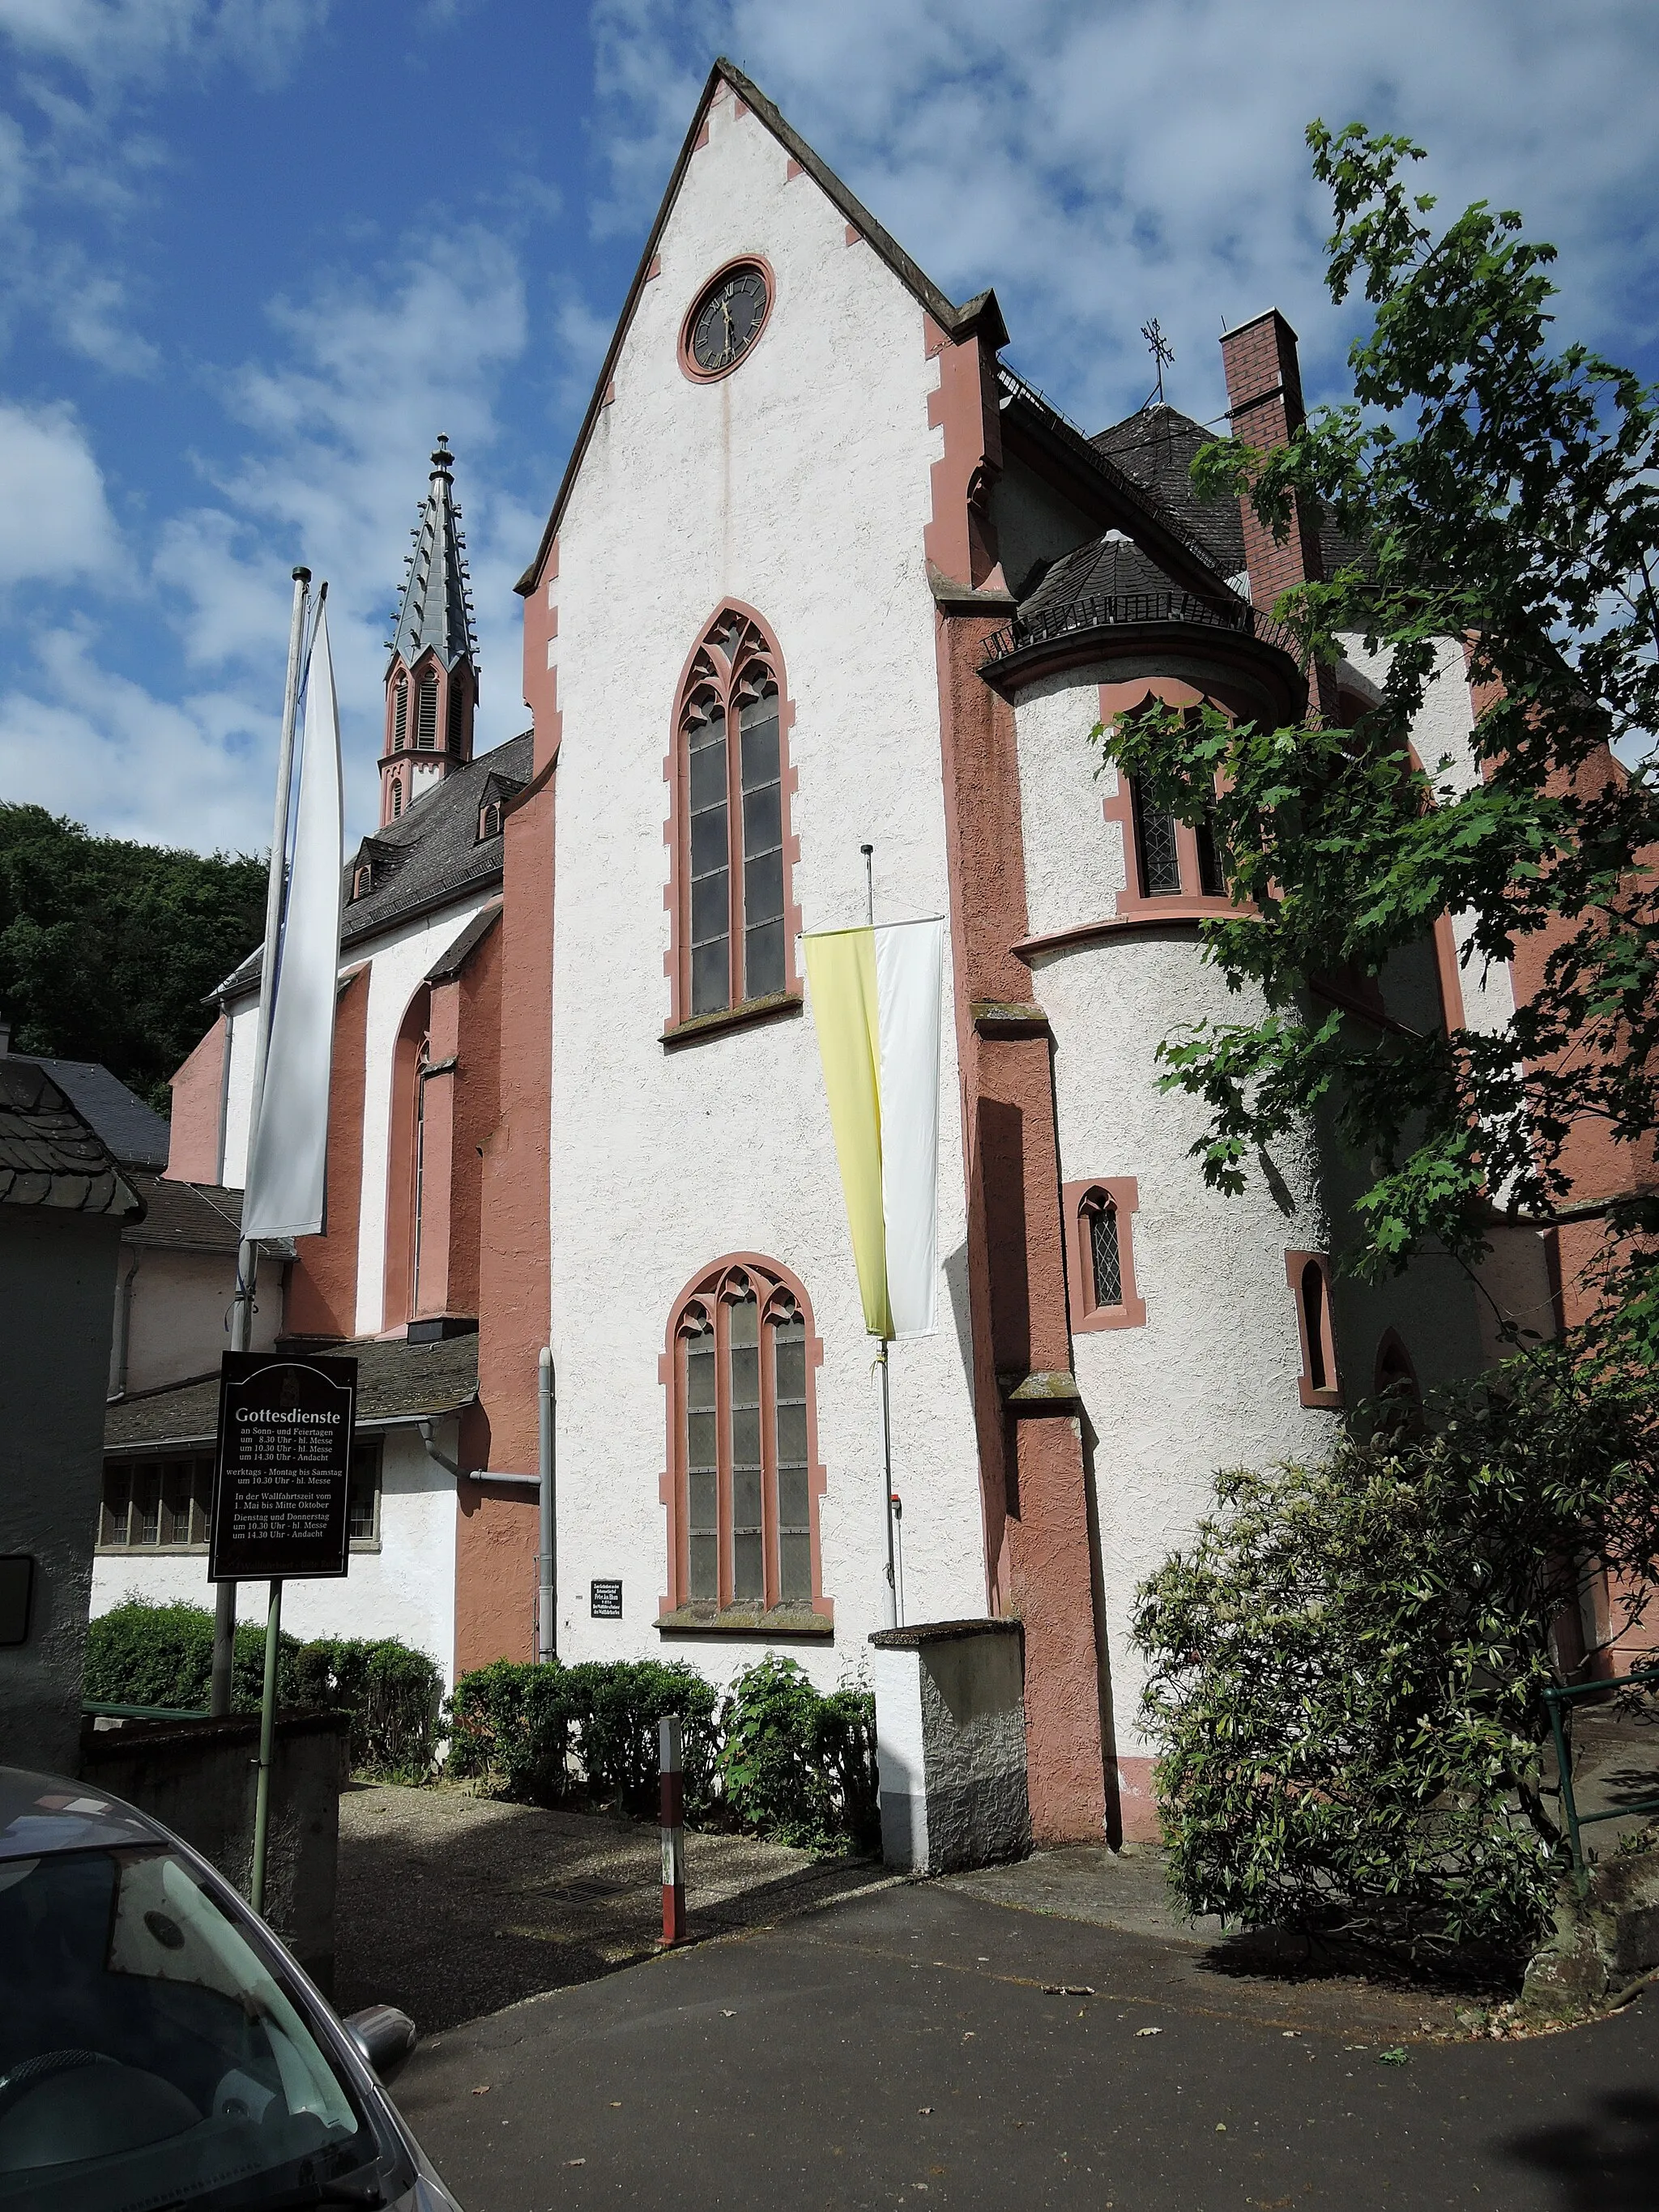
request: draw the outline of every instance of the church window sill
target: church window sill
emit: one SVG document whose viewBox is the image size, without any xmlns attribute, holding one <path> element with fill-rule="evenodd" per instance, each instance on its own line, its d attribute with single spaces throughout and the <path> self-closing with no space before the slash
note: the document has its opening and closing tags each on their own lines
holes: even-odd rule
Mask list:
<svg viewBox="0 0 1659 2212">
<path fill-rule="evenodd" d="M 769 1640 L 779 1638 L 832 1640 L 834 1633 L 833 1618 L 803 1606 L 719 1607 L 712 1603 L 690 1603 L 659 1617 L 656 1625 L 659 1635 L 733 1637 Z"/>
<path fill-rule="evenodd" d="M 664 1031 L 661 1041 L 665 1051 L 696 1042 L 701 1039 L 799 1013 L 804 1007 L 804 998 L 799 992 L 781 992 L 688 1018 Z"/>
</svg>

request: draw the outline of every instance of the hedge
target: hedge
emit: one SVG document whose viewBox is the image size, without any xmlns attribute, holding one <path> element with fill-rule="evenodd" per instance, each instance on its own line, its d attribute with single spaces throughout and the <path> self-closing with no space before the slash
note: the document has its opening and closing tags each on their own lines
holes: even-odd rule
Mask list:
<svg viewBox="0 0 1659 2212">
<path fill-rule="evenodd" d="M 848 1686 L 827 1696 L 818 1692 L 794 1660 L 771 1656 L 746 1670 L 722 1700 L 712 1684 L 684 1662 L 637 1662 L 528 1664 L 501 1660 L 461 1677 L 450 1700 L 448 1774 L 482 1779 L 509 1796 L 549 1805 L 581 1796 L 646 1815 L 657 1802 L 659 1719 L 676 1713 L 683 1720 L 686 1808 L 693 1820 L 737 1826 L 773 1840 L 819 1850 L 872 1848 L 878 1831 L 873 1698 L 867 1690 Z"/>
<path fill-rule="evenodd" d="M 430 1773 L 436 1751 L 442 1700 L 442 1674 L 429 1656 L 395 1639 L 323 1638 L 307 1643 L 285 1633 L 279 1638 L 277 1703 L 287 1708 L 346 1710 L 353 1715 L 349 1753 L 354 1771 L 386 1778 L 422 1781 Z M 208 1609 L 182 1602 L 159 1604 L 131 1598 L 89 1623 L 83 1673 L 83 1694 L 89 1701 L 202 1710 L 210 1705 L 215 1618 Z M 232 1687 L 233 1710 L 257 1711 L 263 1696 L 265 1631 L 256 1623 L 243 1623 L 236 1630 Z"/>
</svg>

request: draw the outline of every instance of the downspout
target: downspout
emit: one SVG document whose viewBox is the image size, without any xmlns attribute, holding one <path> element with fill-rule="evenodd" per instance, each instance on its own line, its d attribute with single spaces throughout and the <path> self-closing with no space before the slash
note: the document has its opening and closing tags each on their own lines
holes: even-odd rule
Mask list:
<svg viewBox="0 0 1659 2212">
<path fill-rule="evenodd" d="M 429 1418 L 422 1418 L 416 1424 L 428 1457 L 442 1470 L 456 1480 L 460 1479 L 461 1470 L 457 1462 L 443 1454 L 436 1444 L 434 1421 Z"/>
<path fill-rule="evenodd" d="M 131 1264 L 120 1285 L 116 1308 L 113 1355 L 115 1371 L 112 1386 L 106 1401 L 112 1404 L 124 1400 L 126 1395 L 130 1359 L 131 1324 L 134 1281 L 139 1267 L 141 1253 L 134 1248 Z"/>
<path fill-rule="evenodd" d="M 556 1619 L 555 1445 L 556 1383 L 551 1349 L 544 1346 L 538 1353 L 538 1443 L 539 1547 L 537 1626 L 537 1653 L 538 1662 L 546 1663 L 556 1659 Z"/>
<path fill-rule="evenodd" d="M 224 1188 L 225 1154 L 230 1090 L 233 1029 L 228 1000 L 222 997 L 219 1000 L 222 1030 L 222 1063 L 216 1158 L 215 1183 Z"/>
</svg>

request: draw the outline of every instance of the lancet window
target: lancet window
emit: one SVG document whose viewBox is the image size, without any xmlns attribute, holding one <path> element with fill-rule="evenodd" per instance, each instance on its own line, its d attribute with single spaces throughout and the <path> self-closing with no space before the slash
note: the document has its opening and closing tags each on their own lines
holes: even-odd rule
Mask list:
<svg viewBox="0 0 1659 2212">
<path fill-rule="evenodd" d="M 769 1262 L 720 1262 L 682 1297 L 672 1316 L 665 1368 L 670 1399 L 671 1588 L 673 1605 L 706 1611 L 818 1611 L 817 1502 L 824 1484 L 816 1466 L 811 1380 L 816 1346 L 803 1291 Z"/>
<path fill-rule="evenodd" d="M 677 717 L 673 766 L 678 817 L 677 1014 L 681 1020 L 772 998 L 793 988 L 793 948 L 789 939 L 787 720 L 779 654 L 757 620 L 741 610 L 726 609 L 705 634 L 683 681 Z"/>
</svg>

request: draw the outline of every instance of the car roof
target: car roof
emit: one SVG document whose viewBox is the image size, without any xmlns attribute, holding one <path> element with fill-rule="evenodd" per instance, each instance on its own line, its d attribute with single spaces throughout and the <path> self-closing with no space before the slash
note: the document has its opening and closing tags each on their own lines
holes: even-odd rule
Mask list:
<svg viewBox="0 0 1659 2212">
<path fill-rule="evenodd" d="M 169 1832 L 130 1804 L 70 1778 L 0 1765 L 0 1862 L 47 1856 L 80 1850 L 173 1843 Z"/>
</svg>

